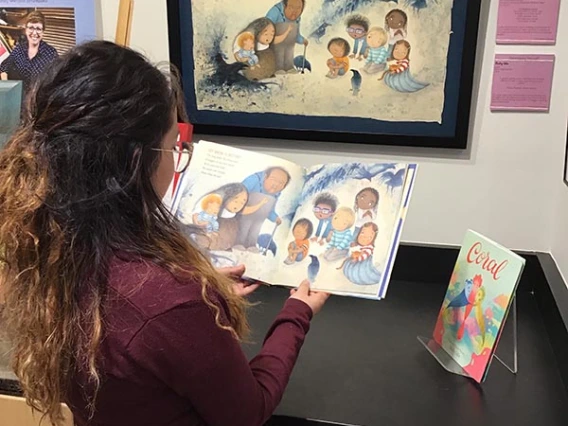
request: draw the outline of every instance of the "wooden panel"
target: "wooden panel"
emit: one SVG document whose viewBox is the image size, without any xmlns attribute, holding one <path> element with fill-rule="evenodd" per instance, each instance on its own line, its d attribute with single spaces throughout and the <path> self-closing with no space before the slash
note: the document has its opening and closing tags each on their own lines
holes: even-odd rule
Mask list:
<svg viewBox="0 0 568 426">
<path fill-rule="evenodd" d="M 72 8 L 41 8 L 40 11 L 44 14 L 46 21 L 46 31 L 44 32 L 43 39 L 57 50 L 60 55 L 64 53 L 76 44 L 76 35 L 74 9 Z"/>
<path fill-rule="evenodd" d="M 115 38 L 115 43 L 125 46 L 129 46 L 130 42 L 131 27 L 133 10 L 133 4 L 132 0 L 120 0 L 118 17 Z"/>
</svg>

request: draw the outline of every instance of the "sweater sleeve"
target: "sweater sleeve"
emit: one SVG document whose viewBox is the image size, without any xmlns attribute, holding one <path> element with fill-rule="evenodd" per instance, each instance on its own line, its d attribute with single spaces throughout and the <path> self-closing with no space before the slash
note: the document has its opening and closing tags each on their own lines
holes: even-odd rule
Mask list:
<svg viewBox="0 0 568 426">
<path fill-rule="evenodd" d="M 268 332 L 261 350 L 249 363 L 239 343 L 230 332 L 222 329 L 216 325 L 213 312 L 204 302 L 195 302 L 181 305 L 151 320 L 142 328 L 129 345 L 129 352 L 139 365 L 150 372 L 181 396 L 187 399 L 189 404 L 208 425 L 257 426 L 263 425 L 270 417 L 281 399 L 309 327 L 312 311 L 308 305 L 298 300 L 289 298 Z"/>
<path fill-rule="evenodd" d="M 17 53 L 17 49 L 19 49 L 19 43 L 10 54 L 0 65 L 0 73 L 7 73 L 9 69 L 13 66 L 15 53 Z"/>
</svg>

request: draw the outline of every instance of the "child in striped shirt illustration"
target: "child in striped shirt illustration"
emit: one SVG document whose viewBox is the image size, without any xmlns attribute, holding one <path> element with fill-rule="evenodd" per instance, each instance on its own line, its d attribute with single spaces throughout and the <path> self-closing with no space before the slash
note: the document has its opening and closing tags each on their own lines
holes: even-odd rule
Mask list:
<svg viewBox="0 0 568 426">
<path fill-rule="evenodd" d="M 385 71 L 379 80 L 383 78 L 385 74 L 389 73 L 394 74 L 399 74 L 405 71 L 409 68 L 409 59 L 411 47 L 407 40 L 402 40 L 395 43 L 392 53 L 387 63 L 388 67 L 387 71 Z"/>
<path fill-rule="evenodd" d="M 329 245 L 323 256 L 324 259 L 328 261 L 334 261 L 346 257 L 349 253 L 349 248 L 353 238 L 351 230 L 355 221 L 355 213 L 351 208 L 345 207 L 340 207 L 337 210 L 332 219 L 332 229 L 328 237 Z"/>
<path fill-rule="evenodd" d="M 379 27 L 372 27 L 367 34 L 367 43 L 368 47 L 366 55 L 366 63 L 362 70 L 369 74 L 375 74 L 385 69 L 389 51 L 387 45 L 388 39 L 388 35 L 384 29 Z"/>
</svg>

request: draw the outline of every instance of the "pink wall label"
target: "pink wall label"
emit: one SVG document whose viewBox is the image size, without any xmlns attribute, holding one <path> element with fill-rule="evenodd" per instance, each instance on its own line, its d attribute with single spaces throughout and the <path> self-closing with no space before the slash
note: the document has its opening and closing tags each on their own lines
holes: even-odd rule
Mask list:
<svg viewBox="0 0 568 426">
<path fill-rule="evenodd" d="M 491 98 L 491 111 L 549 111 L 555 60 L 555 55 L 531 55 L 497 54 L 495 59 Z"/>
<path fill-rule="evenodd" d="M 556 42 L 560 4 L 560 0 L 499 0 L 499 7 L 496 39 L 498 44 L 555 44 Z"/>
</svg>

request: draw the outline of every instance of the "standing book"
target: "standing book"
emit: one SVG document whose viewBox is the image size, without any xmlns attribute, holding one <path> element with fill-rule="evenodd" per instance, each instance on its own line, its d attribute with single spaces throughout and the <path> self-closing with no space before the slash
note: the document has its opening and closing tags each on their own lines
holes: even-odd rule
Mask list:
<svg viewBox="0 0 568 426">
<path fill-rule="evenodd" d="M 201 140 L 195 144 L 190 167 L 183 173 L 170 207 L 175 216 L 180 220 L 184 233 L 210 257 L 215 266 L 228 266 L 243 263 L 247 268 L 247 277 L 269 284 L 296 287 L 303 279 L 309 279 L 314 290 L 327 291 L 334 294 L 373 299 L 385 298 L 416 174 L 417 164 L 353 162 L 315 165 L 307 168 L 280 158 Z"/>
<path fill-rule="evenodd" d="M 437 321 L 434 332 L 434 340 L 463 370 L 467 375 L 479 383 L 484 380 L 497 346 L 525 265 L 525 260 L 511 251 L 478 233 L 468 230 L 463 241 Z"/>
</svg>

